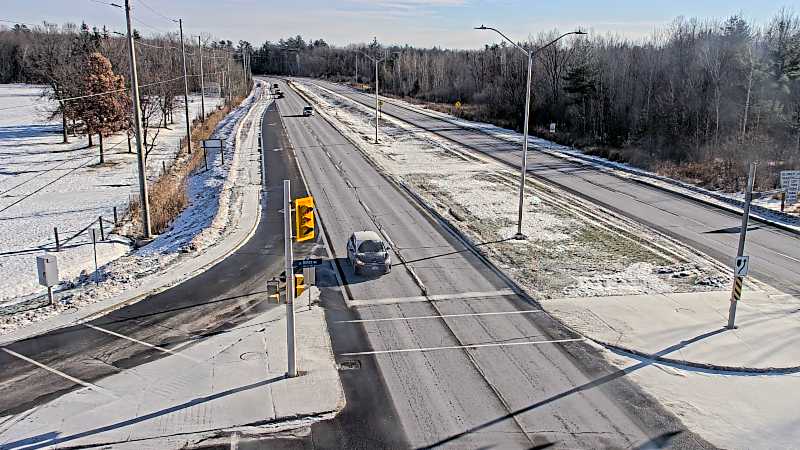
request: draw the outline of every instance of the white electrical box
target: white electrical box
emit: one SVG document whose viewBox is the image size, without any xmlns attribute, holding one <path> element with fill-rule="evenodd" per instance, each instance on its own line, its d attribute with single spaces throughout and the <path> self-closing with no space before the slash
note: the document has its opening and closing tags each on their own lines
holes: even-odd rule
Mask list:
<svg viewBox="0 0 800 450">
<path fill-rule="evenodd" d="M 49 287 L 59 284 L 57 259 L 55 255 L 36 256 L 39 284 Z"/>
</svg>

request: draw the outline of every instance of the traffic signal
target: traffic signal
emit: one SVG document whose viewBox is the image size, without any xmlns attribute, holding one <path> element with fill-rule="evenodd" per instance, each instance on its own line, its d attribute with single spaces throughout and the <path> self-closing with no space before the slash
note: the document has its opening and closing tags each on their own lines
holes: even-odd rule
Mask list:
<svg viewBox="0 0 800 450">
<path fill-rule="evenodd" d="M 313 197 L 309 196 L 307 197 L 299 198 L 295 200 L 295 208 L 296 224 L 295 235 L 297 242 L 315 239 L 315 230 L 314 207 Z"/>
<path fill-rule="evenodd" d="M 304 291 L 306 287 L 305 282 L 305 278 L 303 274 L 294 274 L 295 292 L 295 296 L 297 297 L 301 295 Z"/>
</svg>

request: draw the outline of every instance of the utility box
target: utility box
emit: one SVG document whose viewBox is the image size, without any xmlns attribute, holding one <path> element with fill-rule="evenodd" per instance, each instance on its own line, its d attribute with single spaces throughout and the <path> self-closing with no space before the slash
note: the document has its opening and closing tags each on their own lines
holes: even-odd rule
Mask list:
<svg viewBox="0 0 800 450">
<path fill-rule="evenodd" d="M 36 256 L 39 285 L 50 287 L 57 285 L 59 283 L 57 259 L 55 255 Z"/>
</svg>

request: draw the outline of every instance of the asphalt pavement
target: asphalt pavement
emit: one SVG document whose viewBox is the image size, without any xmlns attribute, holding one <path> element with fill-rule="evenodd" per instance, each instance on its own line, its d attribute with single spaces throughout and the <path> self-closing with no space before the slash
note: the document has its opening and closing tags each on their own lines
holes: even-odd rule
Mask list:
<svg viewBox="0 0 800 450">
<path fill-rule="evenodd" d="M 741 216 L 679 195 L 631 180 L 622 178 L 580 163 L 569 161 L 533 149 L 529 152 L 528 171 L 538 179 L 552 184 L 656 229 L 731 266 L 736 253 L 741 225 Z M 745 254 L 750 255 L 751 275 L 787 293 L 800 294 L 800 247 L 797 234 L 762 223 L 752 221 L 748 230 Z M 518 168 L 521 161 L 521 145 L 472 129 L 459 127 L 439 117 L 403 107 L 386 98 L 382 108 L 383 112 Z M 374 104 L 374 96 L 342 85 L 321 80 L 303 80 L 312 82 L 372 108 Z"/>
<path fill-rule="evenodd" d="M 355 315 L 354 319 L 328 321 L 338 364 L 348 367 L 377 366 L 381 375 L 372 382 L 386 387 L 391 405 L 400 420 L 396 424 L 410 447 L 494 448 L 629 448 L 653 444 L 683 448 L 705 448 L 710 447 L 625 377 L 628 372 L 615 369 L 605 362 L 601 354 L 547 315 L 494 268 L 471 251 L 378 172 L 357 149 L 320 116 L 302 117 L 300 113 L 307 102 L 284 83 L 280 83 L 286 97 L 278 102 L 287 131 L 322 222 L 344 287 L 345 306 Z M 345 244 L 351 232 L 365 229 L 381 232 L 393 248 L 394 268 L 389 275 L 355 276 L 346 260 Z M 349 341 L 350 351 L 342 352 L 336 348 L 340 333 L 354 334 L 353 328 L 363 328 L 364 343 Z M 360 388 L 343 379 L 347 401 Z M 379 415 L 383 409 L 369 412 Z"/>
</svg>

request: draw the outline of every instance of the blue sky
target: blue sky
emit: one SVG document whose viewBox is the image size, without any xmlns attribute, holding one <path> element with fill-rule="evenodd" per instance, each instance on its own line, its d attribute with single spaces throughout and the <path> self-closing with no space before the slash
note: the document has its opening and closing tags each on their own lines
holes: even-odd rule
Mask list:
<svg viewBox="0 0 800 450">
<path fill-rule="evenodd" d="M 330 43 L 342 44 L 370 41 L 375 35 L 381 43 L 390 43 L 462 48 L 473 48 L 498 40 L 487 32 L 474 31 L 473 27 L 482 24 L 497 27 L 518 41 L 551 29 L 567 30 L 581 27 L 595 34 L 612 34 L 636 39 L 651 34 L 654 30 L 665 27 L 677 17 L 722 18 L 739 13 L 748 19 L 764 24 L 782 7 L 793 4 L 784 0 L 726 0 L 677 0 L 658 2 L 624 0 L 616 1 L 460 0 L 137 0 L 131 0 L 137 21 L 134 25 L 146 34 L 155 30 L 174 30 L 174 25 L 162 16 L 184 18 L 187 34 L 201 32 L 236 41 L 243 38 L 258 46 L 264 41 L 299 34 L 307 38 L 323 38 Z M 107 1 L 121 3 L 125 0 L 1 0 L 0 19 L 37 23 L 43 20 L 59 22 L 72 21 L 108 26 L 112 30 L 125 30 L 123 10 L 103 4 Z"/>
</svg>

